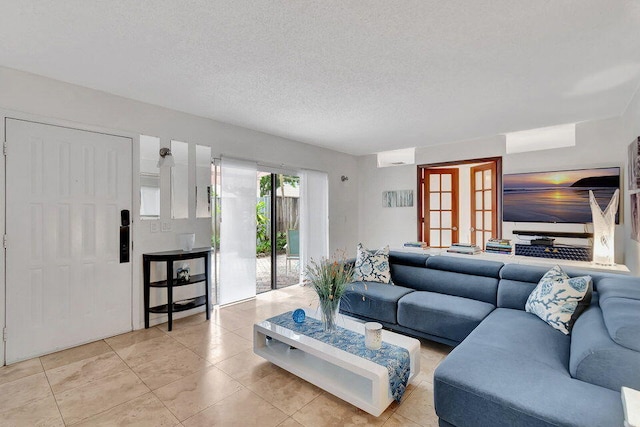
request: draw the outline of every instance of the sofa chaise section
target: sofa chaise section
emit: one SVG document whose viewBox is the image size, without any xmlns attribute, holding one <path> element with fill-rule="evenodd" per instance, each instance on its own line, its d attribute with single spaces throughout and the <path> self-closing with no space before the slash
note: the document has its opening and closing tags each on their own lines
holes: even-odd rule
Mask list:
<svg viewBox="0 0 640 427">
<path fill-rule="evenodd" d="M 465 340 L 451 352 L 435 371 L 434 380 L 435 408 L 442 426 L 510 427 L 563 426 L 597 426 L 608 427 L 623 424 L 620 393 L 612 390 L 572 378 L 568 368 L 571 346 L 571 337 L 554 330 L 537 317 L 522 310 L 498 308 L 487 317 Z"/>
</svg>

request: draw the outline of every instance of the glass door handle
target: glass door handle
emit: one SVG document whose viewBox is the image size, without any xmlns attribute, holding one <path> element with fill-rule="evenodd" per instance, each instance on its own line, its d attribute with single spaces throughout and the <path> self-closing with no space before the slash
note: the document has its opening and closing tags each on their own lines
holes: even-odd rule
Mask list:
<svg viewBox="0 0 640 427">
<path fill-rule="evenodd" d="M 455 226 L 453 226 L 452 229 L 453 231 L 457 231 L 459 229 Z"/>
</svg>

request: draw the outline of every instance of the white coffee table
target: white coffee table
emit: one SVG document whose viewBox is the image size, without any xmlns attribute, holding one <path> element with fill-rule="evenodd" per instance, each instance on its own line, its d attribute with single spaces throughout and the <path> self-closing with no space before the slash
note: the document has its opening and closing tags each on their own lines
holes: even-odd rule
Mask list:
<svg viewBox="0 0 640 427">
<path fill-rule="evenodd" d="M 389 385 L 388 368 L 363 358 L 265 320 L 254 325 L 254 353 L 307 381 L 375 416 L 381 415 L 393 400 Z M 420 344 L 418 340 L 385 330 L 382 333 L 383 342 L 406 348 L 410 356 L 410 383 L 420 371 Z M 364 323 L 340 314 L 336 322 L 339 326 L 364 335 Z M 305 310 L 307 316 L 316 318 L 316 313 L 312 310 Z"/>
</svg>

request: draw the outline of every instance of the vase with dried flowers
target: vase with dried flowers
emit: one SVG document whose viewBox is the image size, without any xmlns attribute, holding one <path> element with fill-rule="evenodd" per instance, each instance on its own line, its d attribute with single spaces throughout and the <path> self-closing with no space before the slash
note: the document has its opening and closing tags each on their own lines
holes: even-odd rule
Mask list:
<svg viewBox="0 0 640 427">
<path fill-rule="evenodd" d="M 340 301 L 353 277 L 353 265 L 343 259 L 334 258 L 330 259 L 322 258 L 319 262 L 312 260 L 307 266 L 305 270 L 307 280 L 313 287 L 319 299 L 319 307 L 325 332 L 336 330 L 336 318 L 340 305 Z"/>
</svg>

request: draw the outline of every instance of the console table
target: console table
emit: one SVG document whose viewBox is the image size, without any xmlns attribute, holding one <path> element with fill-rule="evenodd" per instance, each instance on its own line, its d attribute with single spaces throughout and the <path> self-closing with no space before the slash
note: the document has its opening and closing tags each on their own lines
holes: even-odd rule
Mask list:
<svg viewBox="0 0 640 427">
<path fill-rule="evenodd" d="M 149 313 L 166 313 L 168 317 L 168 331 L 172 330 L 173 313 L 189 310 L 206 304 L 206 319 L 210 319 L 210 305 L 209 294 L 210 282 L 209 277 L 211 248 L 196 248 L 188 252 L 176 250 L 143 254 L 144 305 L 145 319 L 145 328 L 149 328 Z M 174 277 L 174 262 L 200 258 L 204 259 L 204 274 L 191 275 L 188 281 L 182 281 Z M 173 301 L 173 287 L 190 285 L 205 282 L 205 294 L 179 301 Z M 166 280 L 151 282 L 150 278 L 151 262 L 166 262 Z M 167 304 L 150 307 L 150 290 L 152 288 L 165 288 L 167 293 Z"/>
</svg>

